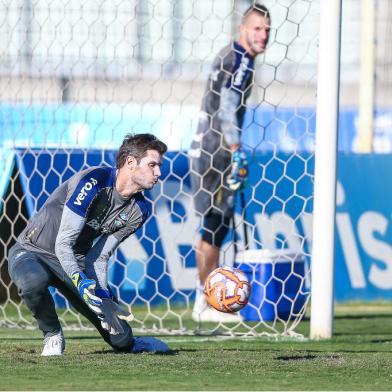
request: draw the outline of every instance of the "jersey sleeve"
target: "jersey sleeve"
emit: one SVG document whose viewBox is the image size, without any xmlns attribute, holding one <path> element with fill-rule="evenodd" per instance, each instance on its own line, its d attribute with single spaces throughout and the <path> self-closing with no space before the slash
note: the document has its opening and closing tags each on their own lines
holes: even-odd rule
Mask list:
<svg viewBox="0 0 392 392">
<path fill-rule="evenodd" d="M 236 144 L 240 144 L 241 132 L 241 126 L 238 119 L 238 112 L 245 103 L 245 96 L 246 82 L 249 76 L 248 73 L 252 71 L 253 63 L 247 55 L 234 44 L 230 51 L 222 52 L 218 57 L 219 61 L 215 63 L 215 72 L 218 72 L 216 83 L 212 82 L 211 86 L 216 92 L 220 87 L 220 103 L 218 111 L 218 118 L 220 119 L 222 132 L 226 143 L 229 145 Z"/>
<path fill-rule="evenodd" d="M 73 248 L 86 222 L 86 218 L 88 214 L 91 204 L 102 188 L 113 186 L 114 178 L 114 168 L 103 168 L 99 167 L 77 176 L 71 179 L 66 202 L 64 206 L 59 229 L 56 239 L 55 246 L 55 253 L 66 274 L 71 277 L 73 273 L 81 271 L 74 253 Z"/>
<path fill-rule="evenodd" d="M 66 206 L 64 206 L 63 212 L 59 229 L 55 244 L 55 253 L 62 267 L 68 276 L 71 277 L 74 272 L 79 272 L 82 270 L 79 266 L 73 250 L 74 245 L 81 232 L 86 220 L 86 219 L 73 211 Z"/>
<path fill-rule="evenodd" d="M 85 174 L 78 180 L 75 185 L 75 181 L 71 182 L 70 193 L 67 197 L 66 206 L 73 212 L 81 217 L 86 217 L 91 204 L 99 192 L 104 188 L 113 187 L 115 182 L 115 173 L 114 168 L 106 167 L 97 167 Z"/>
<path fill-rule="evenodd" d="M 85 264 L 86 272 L 87 276 L 96 280 L 98 288 L 107 289 L 108 283 L 107 273 L 108 267 L 108 262 L 111 256 L 120 243 L 120 241 L 112 234 L 110 235 L 102 235 L 101 237 L 95 244 L 91 249 L 86 256 Z"/>
<path fill-rule="evenodd" d="M 236 91 L 223 87 L 221 93 L 221 98 L 219 111 L 218 115 L 221 122 L 221 127 L 224 138 L 227 145 L 238 144 L 240 143 L 241 131 L 240 126 L 236 112 L 240 104 L 240 97 Z"/>
</svg>

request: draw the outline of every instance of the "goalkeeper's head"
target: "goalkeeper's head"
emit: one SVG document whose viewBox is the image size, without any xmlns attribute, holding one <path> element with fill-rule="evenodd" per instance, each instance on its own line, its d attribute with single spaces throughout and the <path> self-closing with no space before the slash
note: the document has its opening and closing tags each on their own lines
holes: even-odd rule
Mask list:
<svg viewBox="0 0 392 392">
<path fill-rule="evenodd" d="M 116 186 L 122 195 L 126 196 L 145 189 L 151 189 L 157 182 L 161 174 L 162 156 L 167 150 L 167 145 L 151 134 L 140 134 L 136 135 L 130 134 L 125 137 L 117 155 L 116 166 L 118 170 L 118 174 Z"/>
<path fill-rule="evenodd" d="M 269 10 L 263 5 L 256 3 L 249 7 L 244 13 L 240 27 L 240 36 L 239 43 L 252 57 L 256 57 L 259 54 L 264 52 L 268 43 L 270 31 L 271 20 Z"/>
<path fill-rule="evenodd" d="M 167 145 L 161 141 L 155 136 L 151 134 L 127 134 L 124 139 L 117 155 L 116 166 L 118 170 L 123 167 L 126 162 L 127 157 L 131 156 L 135 158 L 138 164 L 139 164 L 142 158 L 146 156 L 149 150 L 154 150 L 158 152 L 162 156 L 167 150 Z"/>
</svg>

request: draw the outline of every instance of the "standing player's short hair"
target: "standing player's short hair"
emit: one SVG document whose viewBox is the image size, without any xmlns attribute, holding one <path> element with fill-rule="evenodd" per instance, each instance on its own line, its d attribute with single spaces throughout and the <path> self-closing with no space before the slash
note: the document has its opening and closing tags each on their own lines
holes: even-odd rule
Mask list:
<svg viewBox="0 0 392 392">
<path fill-rule="evenodd" d="M 270 14 L 268 8 L 262 4 L 256 3 L 252 5 L 244 12 L 242 20 L 244 22 L 248 16 L 252 13 L 256 13 L 266 18 L 271 19 L 270 16 Z"/>
<path fill-rule="evenodd" d="M 167 151 L 167 145 L 151 134 L 145 133 L 147 134 L 128 134 L 126 135 L 118 152 L 116 160 L 116 164 L 117 170 L 124 166 L 127 156 L 133 156 L 136 160 L 139 163 L 142 158 L 146 155 L 148 150 L 154 150 L 158 151 L 161 156 Z"/>
</svg>

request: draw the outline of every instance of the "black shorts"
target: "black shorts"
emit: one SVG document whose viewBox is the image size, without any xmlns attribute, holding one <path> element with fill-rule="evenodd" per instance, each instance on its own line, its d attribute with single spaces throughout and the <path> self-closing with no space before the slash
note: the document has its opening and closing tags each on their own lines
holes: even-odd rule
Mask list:
<svg viewBox="0 0 392 392">
<path fill-rule="evenodd" d="M 224 239 L 229 231 L 232 220 L 230 217 L 225 216 L 214 210 L 210 210 L 210 212 L 204 216 L 202 230 L 202 239 L 208 243 L 217 247 L 220 248 Z"/>
<path fill-rule="evenodd" d="M 235 193 L 227 186 L 226 179 L 230 172 L 231 168 L 231 154 L 225 149 L 221 149 L 212 155 L 201 151 L 200 156 L 196 158 L 192 157 L 190 162 L 191 174 L 192 191 L 195 209 L 197 213 L 203 216 L 213 211 L 226 217 L 232 217 L 234 210 Z"/>
</svg>

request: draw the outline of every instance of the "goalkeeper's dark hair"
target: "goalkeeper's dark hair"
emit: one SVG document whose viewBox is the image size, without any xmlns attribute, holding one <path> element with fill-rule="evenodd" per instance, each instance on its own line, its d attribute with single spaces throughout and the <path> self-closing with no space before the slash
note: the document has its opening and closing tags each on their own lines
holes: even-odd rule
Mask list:
<svg viewBox="0 0 392 392">
<path fill-rule="evenodd" d="M 248 16 L 252 13 L 256 13 L 266 18 L 271 19 L 269 10 L 268 9 L 265 5 L 257 3 L 254 3 L 245 11 L 243 15 L 242 22 L 244 22 Z"/>
<path fill-rule="evenodd" d="M 161 156 L 167 151 L 167 145 L 151 134 L 145 133 L 147 134 L 128 134 L 126 135 L 118 152 L 116 160 L 116 164 L 117 170 L 124 166 L 127 156 L 133 156 L 139 164 L 142 158 L 146 156 L 148 150 L 154 150 L 158 151 Z"/>
</svg>

